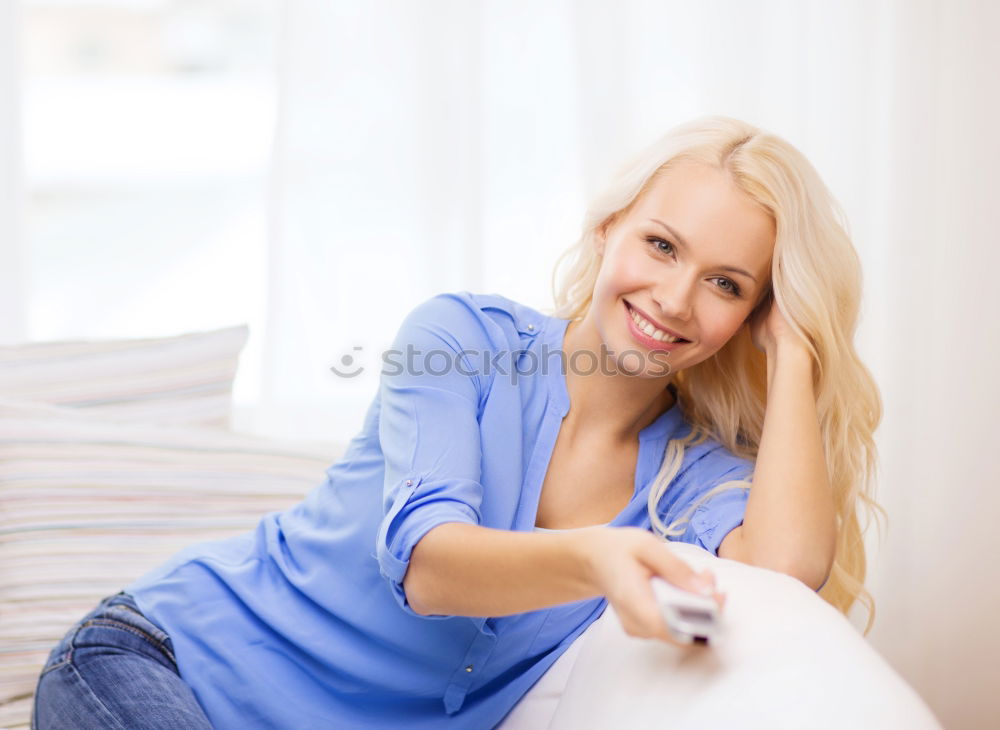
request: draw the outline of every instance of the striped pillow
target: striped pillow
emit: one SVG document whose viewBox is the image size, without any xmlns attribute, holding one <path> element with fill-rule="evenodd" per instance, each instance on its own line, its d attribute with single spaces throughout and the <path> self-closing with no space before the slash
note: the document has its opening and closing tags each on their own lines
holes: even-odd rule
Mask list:
<svg viewBox="0 0 1000 730">
<path fill-rule="evenodd" d="M 227 328 L 163 338 L 30 343 L 0 347 L 0 399 L 40 402 L 85 409 L 101 417 L 178 424 L 198 424 L 225 428 L 229 426 L 232 387 L 239 354 L 247 341 L 249 329 L 245 324 Z"/>
<path fill-rule="evenodd" d="M 104 598 L 193 542 L 230 536 L 251 530 L 265 513 L 290 507 L 325 478 L 325 469 L 343 453 L 342 445 L 281 441 L 208 428 L 109 421 L 82 411 L 42 405 L 0 402 L 0 707 L 0 728 L 27 727 L 36 678 L 50 650 L 70 627 Z"/>
</svg>

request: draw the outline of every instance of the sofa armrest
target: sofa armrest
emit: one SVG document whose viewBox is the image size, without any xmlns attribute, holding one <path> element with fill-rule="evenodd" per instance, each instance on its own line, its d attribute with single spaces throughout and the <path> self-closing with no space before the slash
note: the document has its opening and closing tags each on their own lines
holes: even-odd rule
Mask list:
<svg viewBox="0 0 1000 730">
<path fill-rule="evenodd" d="M 907 728 L 911 730 L 940 730 L 940 725 L 924 702 L 856 630 L 845 617 L 798 580 L 776 572 L 717 557 L 695 545 L 672 542 L 665 545 L 697 569 L 708 568 L 715 573 L 719 589 L 727 594 L 721 634 L 713 647 L 685 650 L 660 642 L 626 636 L 611 606 L 586 632 L 549 727 L 553 730 L 609 727 L 695 729 L 722 727 L 759 728 Z"/>
</svg>

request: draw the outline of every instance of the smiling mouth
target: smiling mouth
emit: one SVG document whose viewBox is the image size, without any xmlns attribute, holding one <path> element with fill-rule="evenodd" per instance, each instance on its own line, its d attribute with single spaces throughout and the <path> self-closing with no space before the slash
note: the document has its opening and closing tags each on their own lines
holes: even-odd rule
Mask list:
<svg viewBox="0 0 1000 730">
<path fill-rule="evenodd" d="M 670 344 L 677 344 L 689 342 L 689 340 L 676 336 L 658 328 L 643 317 L 637 312 L 626 302 L 626 307 L 630 316 L 637 328 L 647 336 L 659 342 Z"/>
</svg>

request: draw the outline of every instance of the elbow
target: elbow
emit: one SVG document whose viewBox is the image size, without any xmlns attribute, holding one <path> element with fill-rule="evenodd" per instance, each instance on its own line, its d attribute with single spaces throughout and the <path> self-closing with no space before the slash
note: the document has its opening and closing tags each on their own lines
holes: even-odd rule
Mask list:
<svg viewBox="0 0 1000 730">
<path fill-rule="evenodd" d="M 422 595 L 418 586 L 418 582 L 413 576 L 413 569 L 408 569 L 402 583 L 402 588 L 406 598 L 407 605 L 417 614 L 423 616 L 427 616 L 431 614 L 431 610 L 426 606 Z"/>
<path fill-rule="evenodd" d="M 428 600 L 427 589 L 427 583 L 421 562 L 417 557 L 417 550 L 415 547 L 410 557 L 410 563 L 407 567 L 401 583 L 407 604 L 415 613 L 421 616 L 430 616 L 434 611 Z"/>
<path fill-rule="evenodd" d="M 431 529 L 415 543 L 411 551 L 406 570 L 400 583 L 408 606 L 414 613 L 424 616 L 452 615 L 454 607 L 454 593 L 451 588 L 451 576 L 448 566 L 454 564 L 448 560 L 448 550 L 453 550 L 446 541 L 442 545 L 442 530 L 446 535 L 458 526 L 451 523 L 439 525 Z"/>
<path fill-rule="evenodd" d="M 775 567 L 769 566 L 774 570 L 788 575 L 798 580 L 815 592 L 819 590 L 826 582 L 832 568 L 832 558 L 824 559 L 810 563 L 802 561 L 789 561 L 778 563 Z"/>
<path fill-rule="evenodd" d="M 821 568 L 818 569 L 814 568 L 811 570 L 800 570 L 791 574 L 815 592 L 818 592 L 822 586 L 826 583 L 830 572 L 829 568 Z"/>
<path fill-rule="evenodd" d="M 413 547 L 406 571 L 401 582 L 401 586 L 408 606 L 417 614 L 423 616 L 437 615 L 440 613 L 433 599 L 432 585 L 429 580 L 430 575 L 427 564 L 428 555 L 424 554 L 422 547 L 423 539 Z"/>
<path fill-rule="evenodd" d="M 815 551 L 813 555 L 811 564 L 802 568 L 796 577 L 813 590 L 817 592 L 825 585 L 831 574 L 836 555 L 836 533 L 832 529 L 826 546 Z"/>
<path fill-rule="evenodd" d="M 828 570 L 792 561 L 777 562 L 769 561 L 756 561 L 749 563 L 754 565 L 787 575 L 799 581 L 814 591 L 818 591 L 825 582 L 829 573 Z"/>
<path fill-rule="evenodd" d="M 788 558 L 788 552 L 783 550 L 778 554 L 771 553 L 762 555 L 758 552 L 753 553 L 749 552 L 740 559 L 749 564 L 764 568 L 787 575 L 803 583 L 814 591 L 818 591 L 824 584 L 828 578 L 832 568 L 833 558 L 832 551 L 821 556 L 814 555 L 811 560 L 799 558 Z"/>
<path fill-rule="evenodd" d="M 825 546 L 818 545 L 815 540 L 781 545 L 770 544 L 761 546 L 753 542 L 744 533 L 742 549 L 744 555 L 740 559 L 747 563 L 785 574 L 796 579 L 814 591 L 818 591 L 826 582 L 831 572 L 836 552 L 836 535 L 832 532 Z"/>
<path fill-rule="evenodd" d="M 809 575 L 804 578 L 800 579 L 813 590 L 817 592 L 825 585 L 829 578 L 832 571 L 835 553 L 832 549 L 829 554 L 812 571 Z"/>
</svg>

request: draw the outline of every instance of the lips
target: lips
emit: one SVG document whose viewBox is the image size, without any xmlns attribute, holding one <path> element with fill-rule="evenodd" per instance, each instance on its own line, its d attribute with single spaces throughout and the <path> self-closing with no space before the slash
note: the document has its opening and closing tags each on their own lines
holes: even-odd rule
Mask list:
<svg viewBox="0 0 1000 730">
<path fill-rule="evenodd" d="M 640 309 L 633 307 L 630 303 L 625 302 L 626 308 L 630 316 L 633 311 L 651 324 L 657 329 L 661 330 L 671 336 L 680 339 L 680 342 L 674 344 L 682 344 L 690 341 L 677 332 L 665 327 Z"/>
<path fill-rule="evenodd" d="M 626 327 L 633 340 L 643 348 L 651 352 L 671 352 L 680 348 L 686 347 L 690 342 L 686 340 L 681 340 L 676 342 L 672 342 L 664 340 L 658 340 L 642 331 L 634 319 L 630 307 L 626 306 L 624 314 Z"/>
</svg>

